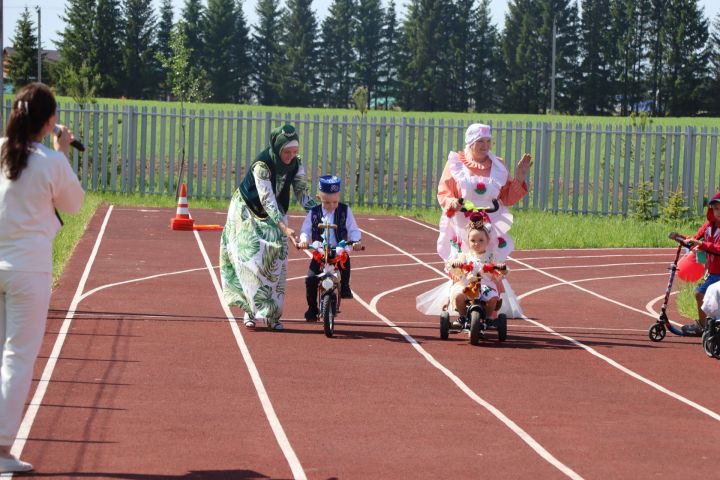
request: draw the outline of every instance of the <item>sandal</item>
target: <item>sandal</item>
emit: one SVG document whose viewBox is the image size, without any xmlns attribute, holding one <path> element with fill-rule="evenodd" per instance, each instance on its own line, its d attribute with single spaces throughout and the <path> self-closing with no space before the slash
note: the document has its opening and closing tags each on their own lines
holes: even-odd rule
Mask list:
<svg viewBox="0 0 720 480">
<path fill-rule="evenodd" d="M 271 330 L 280 331 L 284 329 L 284 326 L 281 321 L 277 320 L 274 324 L 270 325 Z"/>
<path fill-rule="evenodd" d="M 245 327 L 250 329 L 255 328 L 256 325 L 254 320 L 250 319 L 246 319 L 244 322 Z"/>
</svg>

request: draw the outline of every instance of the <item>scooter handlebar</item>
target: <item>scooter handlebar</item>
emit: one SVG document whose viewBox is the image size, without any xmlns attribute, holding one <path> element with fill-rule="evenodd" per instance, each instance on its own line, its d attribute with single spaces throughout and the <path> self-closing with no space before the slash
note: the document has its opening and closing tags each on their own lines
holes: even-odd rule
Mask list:
<svg viewBox="0 0 720 480">
<path fill-rule="evenodd" d="M 685 247 L 689 248 L 693 245 L 687 242 L 688 237 L 684 235 L 680 234 L 676 232 L 671 232 L 667 237 L 679 243 Z"/>
</svg>

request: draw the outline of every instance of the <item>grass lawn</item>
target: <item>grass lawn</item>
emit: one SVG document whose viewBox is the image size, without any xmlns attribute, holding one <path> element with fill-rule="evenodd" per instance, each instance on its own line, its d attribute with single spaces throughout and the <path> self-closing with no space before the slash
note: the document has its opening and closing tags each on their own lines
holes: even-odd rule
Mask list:
<svg viewBox="0 0 720 480">
<path fill-rule="evenodd" d="M 368 110 L 366 114 L 369 118 L 393 118 L 435 119 L 454 120 L 491 122 L 494 124 L 510 122 L 515 123 L 539 122 L 591 125 L 634 126 L 641 123 L 650 126 L 691 126 L 712 128 L 718 125 L 716 118 L 702 117 L 640 117 L 556 115 L 488 113 L 431 112 Z M 185 103 L 186 110 L 213 112 L 245 112 L 278 114 L 284 116 L 290 113 L 293 117 L 297 114 L 315 116 L 361 117 L 359 111 L 354 109 L 310 108 L 233 104 L 193 103 Z M 127 99 L 99 98 L 95 100 L 99 106 L 107 105 L 111 108 L 117 105 L 120 110 L 125 106 L 131 106 L 162 109 L 180 109 L 180 102 L 173 102 Z M 58 104 L 74 104 L 74 100 L 69 97 L 57 96 Z"/>
</svg>

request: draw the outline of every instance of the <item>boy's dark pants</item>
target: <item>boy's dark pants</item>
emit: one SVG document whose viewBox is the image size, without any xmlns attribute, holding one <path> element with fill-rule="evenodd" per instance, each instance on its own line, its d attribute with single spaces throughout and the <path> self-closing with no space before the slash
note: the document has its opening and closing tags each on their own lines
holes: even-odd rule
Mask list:
<svg viewBox="0 0 720 480">
<path fill-rule="evenodd" d="M 306 295 L 308 307 L 308 311 L 315 313 L 318 312 L 317 297 L 317 292 L 319 280 L 317 276 L 321 271 L 320 264 L 314 259 L 312 259 L 309 266 L 308 273 L 305 280 L 306 288 Z M 350 258 L 348 258 L 345 263 L 345 268 L 340 270 L 340 276 L 341 280 L 340 285 L 340 291 L 350 291 L 349 283 L 351 270 Z"/>
</svg>

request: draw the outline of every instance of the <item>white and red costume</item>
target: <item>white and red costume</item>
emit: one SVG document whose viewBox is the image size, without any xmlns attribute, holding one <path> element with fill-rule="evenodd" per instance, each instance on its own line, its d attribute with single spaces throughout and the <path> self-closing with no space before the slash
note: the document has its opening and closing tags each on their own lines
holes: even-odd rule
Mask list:
<svg viewBox="0 0 720 480">
<path fill-rule="evenodd" d="M 468 236 L 466 228 L 469 221 L 464 212 L 453 210 L 453 205 L 460 199 L 477 208 L 492 208 L 492 200 L 497 199 L 500 207 L 496 212 L 488 213 L 491 222 L 489 251 L 493 263 L 503 263 L 514 249 L 514 242 L 508 233 L 513 221 L 513 216 L 506 207 L 516 203 L 528 193 L 528 187 L 524 181 L 511 178 L 503 160 L 490 151 L 486 152 L 490 161 L 474 162 L 470 146 L 481 138 L 490 138 L 490 126 L 475 123 L 468 128 L 465 136 L 466 148 L 460 152 L 450 152 L 439 183 L 437 197 L 443 212 L 440 219 L 437 252 L 445 262 L 451 257 L 453 239 L 464 239 Z M 519 305 L 507 281 L 503 280 L 502 285 L 498 285 L 503 301 L 502 311 L 509 317 L 517 317 L 522 315 Z M 429 296 L 444 295 L 443 285 L 417 297 L 416 305 L 418 310 L 429 315 L 439 314 L 436 301 L 430 301 Z M 469 253 L 467 242 L 463 241 L 461 247 L 463 253 Z M 446 285 L 448 293 L 450 285 Z"/>
</svg>

